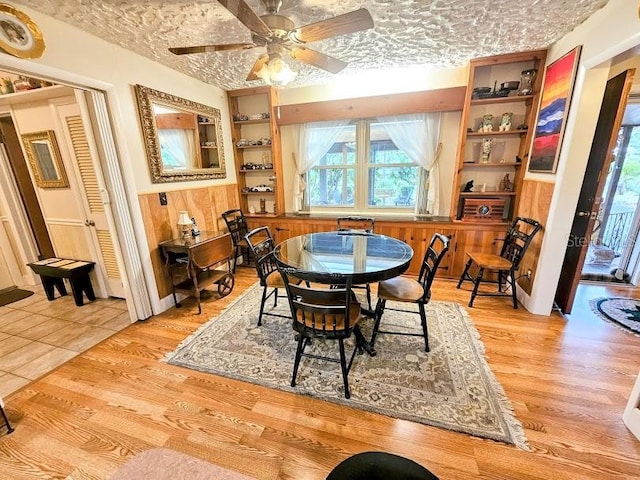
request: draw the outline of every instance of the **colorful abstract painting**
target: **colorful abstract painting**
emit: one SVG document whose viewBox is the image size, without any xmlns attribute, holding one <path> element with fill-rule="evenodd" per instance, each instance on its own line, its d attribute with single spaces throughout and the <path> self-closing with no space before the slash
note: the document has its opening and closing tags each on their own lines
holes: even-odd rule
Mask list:
<svg viewBox="0 0 640 480">
<path fill-rule="evenodd" d="M 581 47 L 579 46 L 574 49 L 548 66 L 545 72 L 540 108 L 536 125 L 532 149 L 530 156 L 528 170 L 534 172 L 555 173 L 558 161 L 567 116 L 571 99 L 575 74 L 578 63 Z"/>
</svg>

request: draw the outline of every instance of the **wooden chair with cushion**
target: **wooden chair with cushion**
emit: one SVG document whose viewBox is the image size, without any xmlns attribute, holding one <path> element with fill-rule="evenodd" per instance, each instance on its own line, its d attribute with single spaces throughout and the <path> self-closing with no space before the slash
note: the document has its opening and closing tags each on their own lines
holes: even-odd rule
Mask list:
<svg viewBox="0 0 640 480">
<path fill-rule="evenodd" d="M 499 254 L 470 251 L 465 251 L 468 260 L 456 288 L 460 288 L 464 280 L 470 280 L 474 285 L 468 305 L 472 308 L 476 296 L 511 296 L 514 310 L 518 308 L 516 290 L 516 273 L 525 254 L 533 238 L 541 228 L 541 224 L 533 219 L 517 217 L 510 226 L 503 241 L 502 247 Z M 480 285 L 482 281 L 497 284 L 497 291 L 493 292 L 479 291 Z M 497 280 L 488 280 L 483 277 L 487 270 L 497 272 Z M 477 269 L 476 277 L 472 276 L 469 272 L 474 264 Z"/>
<path fill-rule="evenodd" d="M 337 217 L 337 230 L 346 234 L 370 234 L 374 232 L 375 219 L 371 217 L 355 216 Z M 368 306 L 369 310 L 372 310 L 371 292 L 370 285 L 368 284 L 362 286 L 357 286 L 355 285 L 351 288 L 365 288 Z"/>
<path fill-rule="evenodd" d="M 298 273 L 281 269 L 281 274 L 287 290 L 293 323 L 293 328 L 297 333 L 297 345 L 291 383 L 292 388 L 296 385 L 296 379 L 302 356 L 338 363 L 341 367 L 345 398 L 350 398 L 348 375 L 356 353 L 362 349 L 361 345 L 364 340 L 358 326 L 360 315 L 360 305 L 352 292 L 350 278 L 343 288 L 313 288 L 306 285 L 296 284 Z M 338 341 L 339 358 L 325 356 L 305 351 L 312 343 L 312 339 L 327 341 Z M 351 337 L 353 333 L 356 340 L 356 344 L 348 362 L 345 350 L 345 340 Z"/>
<path fill-rule="evenodd" d="M 374 346 L 377 335 L 381 333 L 424 337 L 425 351 L 429 351 L 428 331 L 425 307 L 430 300 L 432 284 L 438 267 L 449 248 L 450 241 L 447 236 L 437 233 L 432 238 L 423 258 L 422 265 L 417 279 L 400 276 L 387 280 L 378 283 L 378 300 L 375 312 L 375 322 L 370 345 Z M 391 310 L 414 313 L 419 313 L 422 327 L 422 333 L 399 331 L 380 330 L 380 324 L 385 310 Z M 391 308 L 386 306 L 386 301 L 417 304 L 418 312 Z"/>
<path fill-rule="evenodd" d="M 278 289 L 284 290 L 285 286 L 282 277 L 278 271 L 278 269 L 273 252 L 275 248 L 275 243 L 269 228 L 265 226 L 254 229 L 245 236 L 245 240 L 255 260 L 256 268 L 260 283 L 263 288 L 261 303 L 257 326 L 262 326 L 262 318 L 264 314 L 284 318 L 289 318 L 289 317 L 274 313 L 264 312 L 265 302 L 273 295 L 274 301 L 273 308 L 277 306 L 278 297 L 285 298 L 285 295 L 278 296 Z M 272 292 L 268 292 L 270 288 Z"/>
<path fill-rule="evenodd" d="M 243 260 L 248 263 L 250 263 L 250 248 L 246 242 L 245 237 L 248 232 L 248 228 L 244 214 L 241 209 L 232 209 L 222 213 L 221 215 L 226 225 L 228 230 L 231 235 L 234 248 L 232 273 L 235 273 L 237 261 L 238 257 L 243 256 Z"/>
</svg>

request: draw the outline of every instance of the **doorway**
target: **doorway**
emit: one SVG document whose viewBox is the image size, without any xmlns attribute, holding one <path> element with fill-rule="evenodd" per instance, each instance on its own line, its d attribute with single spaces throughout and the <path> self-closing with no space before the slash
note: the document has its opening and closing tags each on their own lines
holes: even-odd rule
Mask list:
<svg viewBox="0 0 640 480">
<path fill-rule="evenodd" d="M 640 229 L 640 96 L 631 94 L 629 99 L 618 134 L 612 160 L 606 177 L 602 198 L 581 276 L 581 280 L 621 283 L 626 284 L 633 283 L 638 276 L 638 252 L 640 245 L 637 240 Z"/>
</svg>

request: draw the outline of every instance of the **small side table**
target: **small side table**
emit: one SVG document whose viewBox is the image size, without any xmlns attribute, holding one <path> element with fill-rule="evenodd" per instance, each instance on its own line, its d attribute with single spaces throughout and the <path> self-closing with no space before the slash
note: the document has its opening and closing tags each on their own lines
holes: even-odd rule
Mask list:
<svg viewBox="0 0 640 480">
<path fill-rule="evenodd" d="M 81 261 L 69 259 L 54 258 L 50 258 L 34 262 L 28 264 L 32 270 L 41 277 L 42 283 L 48 300 L 52 301 L 55 297 L 54 286 L 62 296 L 67 295 L 63 278 L 68 278 L 74 299 L 77 306 L 83 306 L 83 293 L 85 293 L 88 299 L 92 301 L 96 298 L 89 276 L 89 273 L 93 268 L 96 263 L 88 261 Z"/>
</svg>

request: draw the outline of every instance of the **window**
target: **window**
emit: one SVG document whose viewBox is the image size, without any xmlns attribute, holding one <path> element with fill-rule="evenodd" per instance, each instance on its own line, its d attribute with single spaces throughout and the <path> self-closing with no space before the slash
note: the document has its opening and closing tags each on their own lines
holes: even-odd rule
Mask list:
<svg viewBox="0 0 640 480">
<path fill-rule="evenodd" d="M 420 167 L 405 154 L 391 139 L 383 121 L 373 120 L 360 120 L 343 127 L 326 153 L 308 173 L 307 180 L 307 192 L 310 207 L 315 210 L 350 209 L 360 211 L 389 209 L 395 211 L 414 211 L 416 199 L 416 188 L 420 174 Z M 323 126 L 315 126 L 320 132 Z"/>
</svg>

